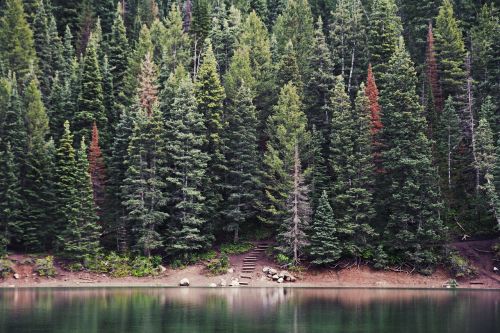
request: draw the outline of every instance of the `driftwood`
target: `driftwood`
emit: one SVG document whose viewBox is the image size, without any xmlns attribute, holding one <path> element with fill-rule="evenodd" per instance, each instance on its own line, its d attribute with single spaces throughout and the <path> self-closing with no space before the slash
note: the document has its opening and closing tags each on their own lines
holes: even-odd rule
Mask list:
<svg viewBox="0 0 500 333">
<path fill-rule="evenodd" d="M 473 250 L 474 250 L 481 253 L 493 253 L 493 251 L 484 250 L 476 249 L 478 248 L 473 248 Z"/>
</svg>

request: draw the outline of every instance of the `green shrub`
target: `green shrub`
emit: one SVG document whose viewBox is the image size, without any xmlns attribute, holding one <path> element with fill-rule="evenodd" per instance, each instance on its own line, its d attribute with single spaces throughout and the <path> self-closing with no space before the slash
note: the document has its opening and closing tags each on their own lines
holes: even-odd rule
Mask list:
<svg viewBox="0 0 500 333">
<path fill-rule="evenodd" d="M 226 254 L 222 254 L 220 258 L 213 259 L 209 261 L 206 265 L 206 267 L 211 274 L 214 275 L 218 275 L 225 274 L 227 271 L 229 267 L 229 259 L 227 255 Z"/>
<path fill-rule="evenodd" d="M 476 268 L 472 265 L 470 263 L 467 259 L 463 257 L 456 251 L 451 251 L 447 258 L 447 265 L 449 269 L 455 278 L 466 277 L 471 277 L 477 274 Z"/>
<path fill-rule="evenodd" d="M 494 260 L 499 261 L 500 261 L 500 242 L 498 242 L 492 246 L 492 248 L 494 255 Z"/>
<path fill-rule="evenodd" d="M 158 274 L 158 265 L 155 266 L 152 259 L 147 257 L 137 256 L 132 260 L 131 265 L 131 272 L 132 276 L 138 277 L 142 277 L 156 275 Z M 154 262 L 158 262 L 157 258 Z M 161 258 L 160 261 L 161 263 Z"/>
<path fill-rule="evenodd" d="M 3 278 L 7 277 L 9 274 L 14 273 L 13 269 L 12 268 L 12 263 L 10 260 L 6 259 L 0 259 L 0 277 Z"/>
<path fill-rule="evenodd" d="M 229 255 L 242 254 L 250 251 L 254 246 L 252 243 L 248 242 L 244 242 L 240 243 L 230 243 L 222 244 L 220 247 L 220 252 L 224 254 Z"/>
<path fill-rule="evenodd" d="M 290 266 L 292 262 L 291 263 L 291 259 L 287 256 L 283 254 L 279 253 L 280 254 L 277 254 L 275 258 L 278 264 L 282 266 Z"/>
<path fill-rule="evenodd" d="M 35 259 L 35 265 L 34 270 L 39 276 L 46 277 L 53 277 L 57 275 L 54 265 L 54 260 L 53 256 L 48 256 L 44 258 Z"/>
</svg>

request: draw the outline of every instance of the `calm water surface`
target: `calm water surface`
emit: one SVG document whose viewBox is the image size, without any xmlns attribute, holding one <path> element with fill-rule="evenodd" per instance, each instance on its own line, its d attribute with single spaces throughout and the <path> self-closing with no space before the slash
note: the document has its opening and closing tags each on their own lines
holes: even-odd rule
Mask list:
<svg viewBox="0 0 500 333">
<path fill-rule="evenodd" d="M 109 288 L 63 289 L 53 288 L 48 289 L 0 289 L 0 332 L 17 333 L 31 332 L 98 333 L 116 332 L 125 333 L 131 332 L 206 333 L 218 332 L 259 333 L 336 332 L 343 333 L 355 332 L 400 333 L 420 332 L 425 333 L 461 332 L 500 333 L 500 291 L 404 290 L 370 289 L 298 289 L 276 288 L 209 289 L 199 288 Z"/>
</svg>

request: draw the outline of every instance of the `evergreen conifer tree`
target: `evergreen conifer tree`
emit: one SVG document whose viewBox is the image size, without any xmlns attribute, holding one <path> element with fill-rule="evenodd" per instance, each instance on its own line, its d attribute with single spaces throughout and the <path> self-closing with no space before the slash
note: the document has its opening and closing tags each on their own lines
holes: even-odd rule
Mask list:
<svg viewBox="0 0 500 333">
<path fill-rule="evenodd" d="M 195 85 L 198 110 L 204 117 L 206 132 L 206 138 L 205 145 L 203 150 L 210 158 L 207 165 L 205 185 L 206 191 L 205 190 L 207 213 L 207 219 L 214 228 L 221 219 L 220 214 L 223 210 L 221 205 L 226 195 L 225 182 L 225 175 L 227 172 L 226 162 L 224 157 L 224 153 L 226 149 L 223 137 L 227 126 L 224 122 L 224 113 L 223 104 L 225 97 L 224 87 L 221 84 L 217 68 L 217 63 L 209 39 L 206 43 L 206 50 L 203 56 L 203 60 L 198 72 L 197 79 Z"/>
<path fill-rule="evenodd" d="M 382 73 L 387 72 L 387 62 L 394 52 L 397 46 L 399 37 L 403 30 L 401 20 L 397 13 L 398 9 L 395 0 L 373 0 L 370 17 L 370 27 L 368 31 L 368 48 L 370 56 L 370 61 L 373 67 L 373 70 L 377 78 L 380 78 L 379 83 L 379 87 L 385 88 Z"/>
<path fill-rule="evenodd" d="M 235 99 L 231 103 L 227 111 L 227 124 L 226 139 L 227 143 L 226 156 L 228 169 L 227 182 L 227 188 L 228 189 L 226 218 L 230 223 L 226 225 L 226 229 L 233 232 L 233 239 L 236 243 L 239 238 L 239 232 L 243 224 L 248 222 L 255 217 L 257 204 L 260 199 L 261 181 L 260 158 L 258 150 L 258 143 L 257 130 L 258 122 L 255 107 L 252 102 L 252 93 L 248 87 L 243 83 L 240 87 Z"/>
<path fill-rule="evenodd" d="M 83 65 L 81 77 L 81 89 L 78 98 L 78 111 L 74 117 L 74 124 L 77 137 L 90 137 L 92 124 L 95 120 L 99 127 L 106 130 L 107 126 L 107 121 L 104 106 L 104 99 L 102 85 L 102 77 L 97 57 L 96 43 L 91 39 L 87 49 L 87 52 L 83 60 Z"/>
<path fill-rule="evenodd" d="M 312 263 L 319 266 L 328 266 L 333 264 L 341 258 L 342 252 L 342 245 L 337 232 L 337 223 L 334 217 L 333 210 L 330 204 L 328 196 L 326 191 L 323 191 L 313 218 L 311 227 L 308 234 L 310 243 L 308 251 Z"/>
<path fill-rule="evenodd" d="M 290 194 L 293 190 L 293 176 L 295 147 L 298 147 L 299 152 L 310 143 L 310 135 L 307 130 L 307 119 L 302 110 L 302 104 L 298 95 L 296 87 L 291 83 L 287 83 L 281 90 L 278 103 L 274 108 L 273 113 L 268 120 L 267 134 L 269 138 L 267 142 L 267 149 L 264 154 L 265 180 L 264 179 L 266 200 L 263 204 L 261 218 L 264 222 L 276 225 L 278 225 L 288 217 L 287 200 Z"/>
<path fill-rule="evenodd" d="M 194 88 L 189 76 L 185 76 L 178 81 L 173 74 L 167 85 L 172 83 L 177 84 L 174 90 L 174 97 L 169 109 L 166 121 L 167 160 L 169 164 L 166 178 L 169 192 L 170 220 L 169 231 L 166 242 L 167 248 L 171 254 L 185 258 L 189 253 L 205 250 L 211 242 L 212 236 L 207 231 L 206 221 L 204 217 L 206 212 L 203 191 L 204 178 L 209 157 L 202 149 L 206 140 L 206 130 L 203 119 L 203 114 L 197 110 L 197 105 L 194 93 Z"/>
<path fill-rule="evenodd" d="M 22 82 L 24 78 L 31 70 L 31 67 L 37 63 L 35 48 L 34 47 L 33 34 L 27 22 L 22 0 L 6 0 L 3 10 L 0 14 L 0 58 L 8 67 L 12 72 L 16 73 Z"/>
<path fill-rule="evenodd" d="M 121 7 L 121 3 L 118 3 L 118 7 L 116 12 L 111 34 L 109 41 L 109 48 L 108 52 L 110 69 L 113 77 L 113 82 L 115 101 L 118 105 L 128 106 L 128 99 L 125 88 L 128 69 L 129 43 L 128 42 L 124 22 L 121 13 L 124 10 Z M 118 110 L 121 106 L 117 106 Z"/>
<path fill-rule="evenodd" d="M 426 127 L 422 109 L 419 104 L 416 92 L 416 77 L 415 70 L 401 38 L 399 44 L 389 62 L 387 71 L 384 76 L 385 88 L 382 92 L 380 102 L 385 107 L 382 120 L 384 125 L 384 142 L 386 146 L 383 153 L 383 164 L 386 171 L 387 191 L 385 206 L 388 218 L 384 233 L 388 252 L 398 257 L 400 262 L 405 262 L 417 268 L 422 272 L 428 272 L 430 267 L 436 264 L 444 237 L 444 229 L 439 213 L 441 205 L 438 190 L 436 173 L 432 165 L 431 144 L 426 135 Z"/>
</svg>

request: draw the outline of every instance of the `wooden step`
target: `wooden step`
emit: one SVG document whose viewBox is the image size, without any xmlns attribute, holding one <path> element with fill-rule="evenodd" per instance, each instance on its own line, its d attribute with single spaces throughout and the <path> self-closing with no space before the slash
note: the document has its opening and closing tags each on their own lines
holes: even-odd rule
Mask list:
<svg viewBox="0 0 500 333">
<path fill-rule="evenodd" d="M 252 269 L 242 269 L 242 271 L 240 272 L 245 273 L 252 273 L 256 270 Z"/>
<path fill-rule="evenodd" d="M 257 260 L 256 256 L 255 258 L 245 258 L 242 260 L 247 261 L 256 261 Z"/>
<path fill-rule="evenodd" d="M 243 259 L 257 259 L 257 256 L 255 256 L 251 255 L 253 256 L 248 256 Z"/>
<path fill-rule="evenodd" d="M 247 281 L 239 281 L 239 285 L 246 286 L 250 285 L 249 284 L 249 282 Z"/>
<path fill-rule="evenodd" d="M 250 275 L 241 274 L 240 277 L 240 278 L 245 279 L 252 279 L 252 276 Z"/>
</svg>

